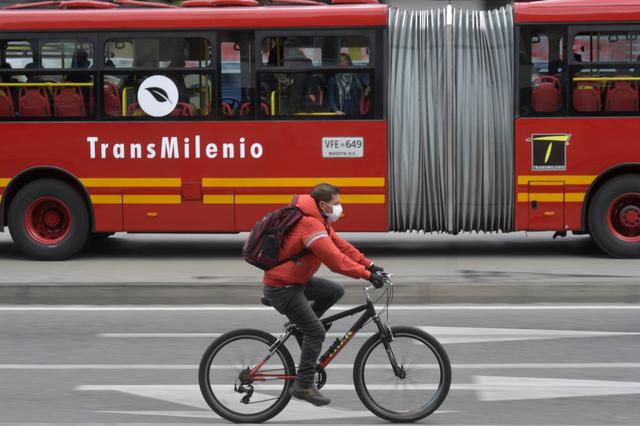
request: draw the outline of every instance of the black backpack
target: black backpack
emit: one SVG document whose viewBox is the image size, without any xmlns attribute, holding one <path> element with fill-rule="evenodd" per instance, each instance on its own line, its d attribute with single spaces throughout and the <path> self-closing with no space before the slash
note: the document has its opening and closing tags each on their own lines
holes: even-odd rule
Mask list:
<svg viewBox="0 0 640 426">
<path fill-rule="evenodd" d="M 298 196 L 294 196 L 293 200 L 289 206 L 272 211 L 256 222 L 251 232 L 242 249 L 242 256 L 245 261 L 263 270 L 267 270 L 291 260 L 296 260 L 310 252 L 306 249 L 298 255 L 279 261 L 280 250 L 285 234 L 303 217 L 303 213 L 296 206 Z"/>
</svg>

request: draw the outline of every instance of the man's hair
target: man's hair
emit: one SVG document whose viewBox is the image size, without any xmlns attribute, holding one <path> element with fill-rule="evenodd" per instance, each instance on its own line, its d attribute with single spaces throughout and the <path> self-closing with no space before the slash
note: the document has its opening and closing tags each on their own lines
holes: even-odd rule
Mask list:
<svg viewBox="0 0 640 426">
<path fill-rule="evenodd" d="M 322 183 L 317 185 L 311 190 L 311 196 L 315 201 L 317 205 L 319 202 L 323 201 L 327 203 L 331 201 L 334 196 L 340 194 L 340 189 L 337 187 L 327 183 Z"/>
</svg>

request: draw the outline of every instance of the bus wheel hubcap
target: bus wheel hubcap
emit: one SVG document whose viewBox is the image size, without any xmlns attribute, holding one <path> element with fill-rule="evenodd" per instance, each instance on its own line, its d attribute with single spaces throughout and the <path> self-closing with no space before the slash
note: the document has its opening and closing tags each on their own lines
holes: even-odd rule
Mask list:
<svg viewBox="0 0 640 426">
<path fill-rule="evenodd" d="M 608 214 L 608 225 L 614 236 L 624 241 L 631 242 L 640 242 L 640 194 L 636 193 L 627 193 L 616 198 L 611 204 Z"/>
<path fill-rule="evenodd" d="M 42 197 L 33 201 L 28 208 L 25 217 L 25 228 L 30 237 L 40 244 L 50 245 L 59 243 L 67 237 L 71 228 L 71 216 L 68 208 L 65 203 L 58 199 L 51 197 Z"/>
</svg>

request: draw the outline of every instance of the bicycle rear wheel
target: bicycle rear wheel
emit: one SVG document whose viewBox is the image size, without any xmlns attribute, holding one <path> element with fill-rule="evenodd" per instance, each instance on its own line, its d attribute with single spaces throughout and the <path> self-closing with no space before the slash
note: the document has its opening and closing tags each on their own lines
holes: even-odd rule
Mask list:
<svg viewBox="0 0 640 426">
<path fill-rule="evenodd" d="M 264 331 L 249 329 L 241 329 L 222 335 L 209 346 L 202 358 L 199 370 L 199 384 L 203 396 L 212 410 L 225 419 L 237 423 L 258 423 L 266 421 L 277 415 L 290 401 L 289 389 L 295 376 L 295 365 L 290 354 L 284 345 L 280 346 L 266 363 L 260 367 L 254 375 L 250 374 L 268 354 L 271 346 L 276 342 L 276 338 Z"/>
<path fill-rule="evenodd" d="M 450 388 L 451 376 L 450 361 L 444 349 L 437 340 L 427 333 L 414 327 L 391 327 L 395 339 L 389 344 L 397 362 L 404 373 L 404 377 L 397 377 L 392 367 L 380 333 L 376 334 L 364 343 L 356 358 L 353 371 L 355 388 L 361 401 L 372 413 L 386 420 L 394 422 L 411 422 L 419 420 L 433 413 L 444 401 Z"/>
</svg>

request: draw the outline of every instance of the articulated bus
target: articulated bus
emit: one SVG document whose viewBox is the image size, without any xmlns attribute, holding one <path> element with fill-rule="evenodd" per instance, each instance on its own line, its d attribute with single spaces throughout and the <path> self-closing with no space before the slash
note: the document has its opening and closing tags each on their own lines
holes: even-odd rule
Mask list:
<svg viewBox="0 0 640 426">
<path fill-rule="evenodd" d="M 17 247 L 31 258 L 53 260 L 69 258 L 91 241 L 117 233 L 235 233 L 250 230 L 256 220 L 322 181 L 340 186 L 347 215 L 337 223 L 340 231 L 397 232 L 389 220 L 391 210 L 405 208 L 390 201 L 390 170 L 394 160 L 390 155 L 389 117 L 396 113 L 388 107 L 389 62 L 394 53 L 388 39 L 390 8 L 373 0 L 333 0 L 332 5 L 309 0 L 275 0 L 265 5 L 253 0 L 187 0 L 179 7 L 158 7 L 135 0 L 56 0 L 0 9 L 0 231 L 7 227 Z M 640 168 L 638 86 L 640 78 L 640 1 L 549 0 L 513 5 L 515 53 L 513 102 L 512 227 L 501 231 L 545 231 L 589 233 L 608 254 L 621 257 L 640 257 Z"/>
</svg>

